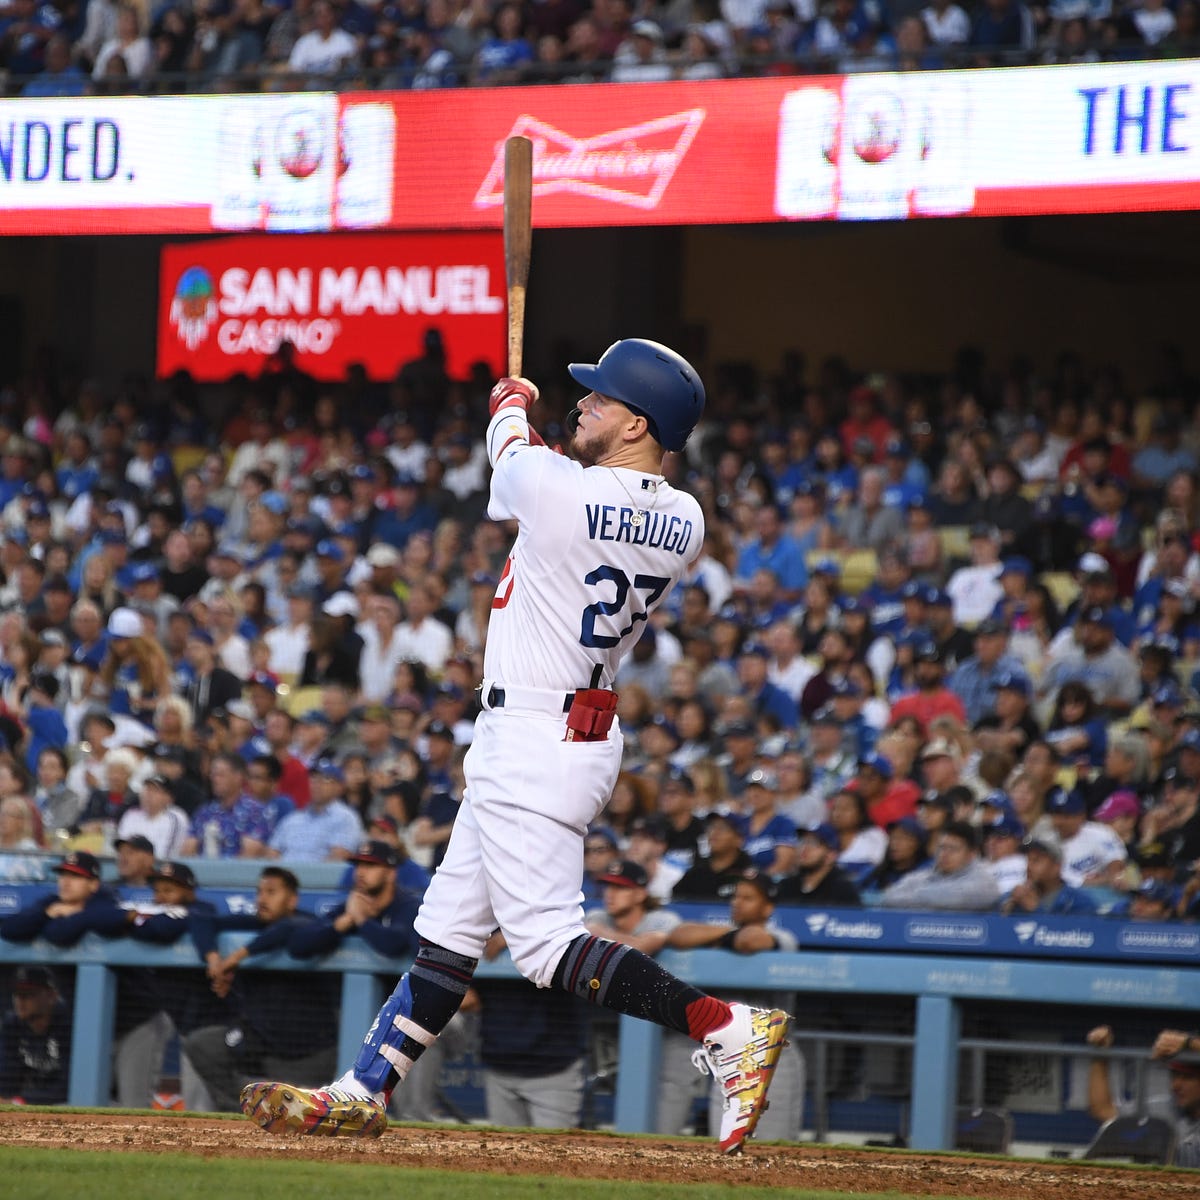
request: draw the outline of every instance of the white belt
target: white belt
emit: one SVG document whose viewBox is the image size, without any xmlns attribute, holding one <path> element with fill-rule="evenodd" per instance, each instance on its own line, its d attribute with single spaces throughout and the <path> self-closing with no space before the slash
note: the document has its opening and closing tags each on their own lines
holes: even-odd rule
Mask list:
<svg viewBox="0 0 1200 1200">
<path fill-rule="evenodd" d="M 516 711 L 524 711 L 553 716 L 563 716 L 569 710 L 574 699 L 575 691 L 536 688 L 502 684 L 485 679 L 480 686 L 480 703 L 485 711 L 503 708 Z"/>
</svg>

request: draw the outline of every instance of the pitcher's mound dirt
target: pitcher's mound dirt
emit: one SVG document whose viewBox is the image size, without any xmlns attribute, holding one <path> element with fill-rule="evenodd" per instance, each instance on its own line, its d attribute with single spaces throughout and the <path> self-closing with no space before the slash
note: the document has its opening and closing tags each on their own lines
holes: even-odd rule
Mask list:
<svg viewBox="0 0 1200 1200">
<path fill-rule="evenodd" d="M 1029 1200 L 1193 1200 L 1200 1192 L 1200 1173 L 1174 1170 L 1138 1171 L 1080 1161 L 1049 1163 L 793 1145 L 753 1144 L 742 1156 L 722 1157 L 708 1141 L 574 1133 L 520 1133 L 437 1126 L 392 1126 L 382 1138 L 369 1141 L 272 1137 L 241 1120 L 207 1120 L 168 1115 L 144 1116 L 10 1111 L 0 1112 L 0 1146 L 198 1154 L 202 1156 L 265 1159 L 282 1157 L 453 1170 L 504 1175 L 552 1175 L 569 1178 L 677 1182 L 707 1182 L 836 1191 L 844 1193 L 893 1192 L 924 1196 L 954 1195 Z"/>
</svg>

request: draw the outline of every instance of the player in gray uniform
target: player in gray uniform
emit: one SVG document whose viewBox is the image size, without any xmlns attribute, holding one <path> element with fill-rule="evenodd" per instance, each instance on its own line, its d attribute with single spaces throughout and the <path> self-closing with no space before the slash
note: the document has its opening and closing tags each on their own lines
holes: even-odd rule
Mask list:
<svg viewBox="0 0 1200 1200">
<path fill-rule="evenodd" d="M 786 1013 L 716 1000 L 672 976 L 637 948 L 591 933 L 582 922 L 583 837 L 609 797 L 620 768 L 622 744 L 611 680 L 650 616 L 703 550 L 704 521 L 696 499 L 671 487 L 661 472 L 664 451 L 680 451 L 704 408 L 704 388 L 694 369 L 676 353 L 650 340 L 628 339 L 611 345 L 597 364 L 571 364 L 572 378 L 590 390 L 570 416 L 572 459 L 547 449 L 528 423 L 538 389 L 525 379 L 502 379 L 492 391 L 486 443 L 492 470 L 488 516 L 518 522 L 518 535 L 496 590 L 487 632 L 480 715 L 464 766 L 467 787 L 446 853 L 414 924 L 421 941 L 414 965 L 382 1007 L 352 1067 L 327 1088 L 313 1090 L 272 1082 L 250 1085 L 243 1094 L 243 1111 L 269 1132 L 362 1135 L 382 1132 L 388 1096 L 459 1007 L 490 933 L 499 926 L 518 970 L 541 987 L 560 987 L 617 1012 L 652 1020 L 701 1044 L 696 1064 L 716 1077 L 724 1092 L 720 1149 L 734 1153 L 756 1127 L 786 1033 Z"/>
</svg>

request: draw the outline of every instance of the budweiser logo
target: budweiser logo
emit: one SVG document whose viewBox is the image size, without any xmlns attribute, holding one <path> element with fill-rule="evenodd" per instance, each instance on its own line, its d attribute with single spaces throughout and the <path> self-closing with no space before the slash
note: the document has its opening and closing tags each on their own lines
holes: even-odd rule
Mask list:
<svg viewBox="0 0 1200 1200">
<path fill-rule="evenodd" d="M 524 135 L 533 142 L 533 193 L 537 196 L 568 192 L 649 210 L 656 207 L 697 134 L 706 114 L 705 109 L 693 109 L 587 138 L 575 138 L 546 123 L 526 115 L 519 116 L 508 136 Z M 494 160 L 475 197 L 476 208 L 500 205 L 503 201 L 504 138 L 497 142 Z"/>
</svg>

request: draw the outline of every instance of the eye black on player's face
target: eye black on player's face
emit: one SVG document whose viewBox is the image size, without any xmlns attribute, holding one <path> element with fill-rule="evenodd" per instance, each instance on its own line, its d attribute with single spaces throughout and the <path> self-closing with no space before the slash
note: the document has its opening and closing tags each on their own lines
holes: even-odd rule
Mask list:
<svg viewBox="0 0 1200 1200">
<path fill-rule="evenodd" d="M 622 428 L 633 414 L 621 401 L 592 392 L 578 403 L 580 414 L 572 441 L 572 447 L 577 457 L 587 465 L 595 465 L 604 461 L 620 444 Z"/>
</svg>

